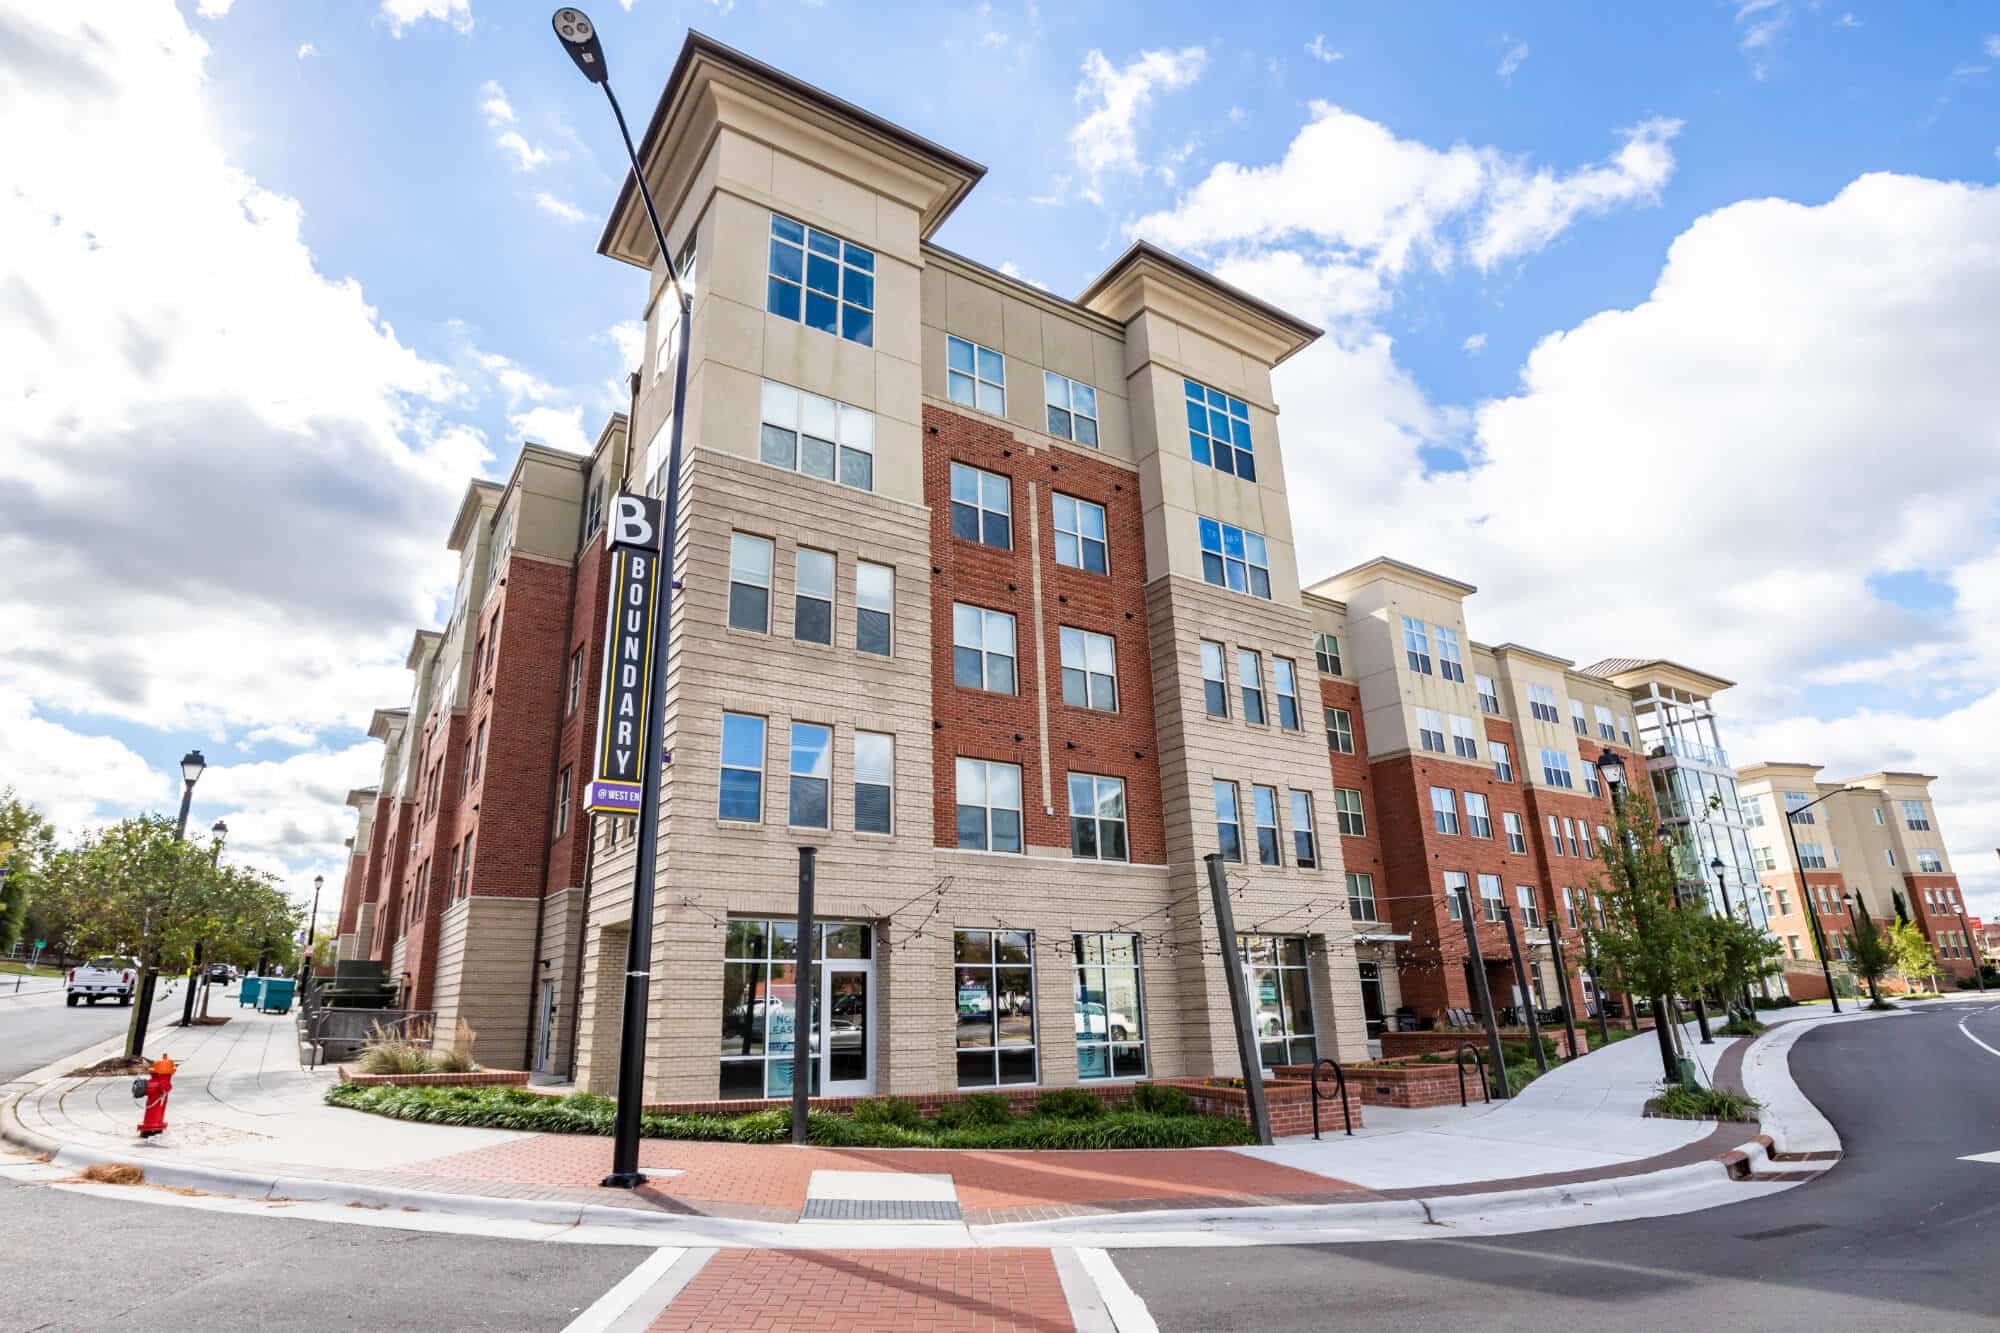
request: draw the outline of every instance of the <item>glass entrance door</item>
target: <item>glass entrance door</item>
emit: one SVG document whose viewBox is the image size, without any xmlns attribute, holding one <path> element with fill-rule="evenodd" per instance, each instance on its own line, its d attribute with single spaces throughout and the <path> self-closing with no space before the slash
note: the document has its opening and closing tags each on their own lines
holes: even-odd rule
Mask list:
<svg viewBox="0 0 2000 1333">
<path fill-rule="evenodd" d="M 535 1071 L 544 1073 L 551 1072 L 550 1063 L 556 1022 L 556 984 L 552 981 L 543 981 L 540 986 L 540 993 L 537 1011 L 537 1033 Z"/>
<path fill-rule="evenodd" d="M 874 1027 L 873 964 L 829 959 L 824 966 L 825 1002 L 819 1006 L 823 1027 L 820 1049 L 822 1087 L 828 1096 L 871 1096 L 874 1091 Z"/>
<path fill-rule="evenodd" d="M 1367 1037 L 1373 1038 L 1381 1036 L 1386 1027 L 1379 961 L 1362 961 L 1358 963 Z"/>
</svg>

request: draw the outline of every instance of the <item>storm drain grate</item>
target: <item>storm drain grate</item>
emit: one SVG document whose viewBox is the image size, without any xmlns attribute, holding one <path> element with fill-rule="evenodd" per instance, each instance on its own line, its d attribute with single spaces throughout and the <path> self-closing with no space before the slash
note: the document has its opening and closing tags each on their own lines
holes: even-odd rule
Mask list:
<svg viewBox="0 0 2000 1333">
<path fill-rule="evenodd" d="M 1745 1240 L 1765 1240 L 1781 1238 L 1797 1235 L 1825 1228 L 1825 1224 L 1813 1223 L 1798 1223 L 1750 1233 L 1739 1234 L 1738 1238 Z"/>
<path fill-rule="evenodd" d="M 801 1215 L 801 1221 L 899 1221 L 958 1222 L 962 1220 L 959 1203 L 949 1201 L 914 1201 L 859 1199 L 809 1198 Z"/>
</svg>

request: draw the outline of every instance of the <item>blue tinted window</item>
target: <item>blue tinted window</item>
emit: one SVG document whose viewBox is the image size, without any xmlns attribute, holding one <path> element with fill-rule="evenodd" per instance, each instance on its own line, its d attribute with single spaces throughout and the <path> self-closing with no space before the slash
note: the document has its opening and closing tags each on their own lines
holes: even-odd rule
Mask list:
<svg viewBox="0 0 2000 1333">
<path fill-rule="evenodd" d="M 767 312 L 872 347 L 875 258 L 871 251 L 781 215 L 772 214 L 767 299 Z"/>
<path fill-rule="evenodd" d="M 1247 403 L 1189 379 L 1184 381 L 1185 409 L 1189 431 L 1190 454 L 1195 462 L 1249 480 L 1255 480 L 1256 475 Z"/>
<path fill-rule="evenodd" d="M 1204 581 L 1269 600 L 1271 595 L 1266 541 L 1262 535 L 1200 516 L 1198 522 Z"/>
</svg>

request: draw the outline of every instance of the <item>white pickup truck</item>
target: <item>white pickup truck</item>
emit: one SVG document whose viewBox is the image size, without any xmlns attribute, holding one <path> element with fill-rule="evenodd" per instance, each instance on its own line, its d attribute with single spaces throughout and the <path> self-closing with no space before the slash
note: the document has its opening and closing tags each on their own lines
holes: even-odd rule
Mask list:
<svg viewBox="0 0 2000 1333">
<path fill-rule="evenodd" d="M 66 1003 L 73 1008 L 81 999 L 94 1006 L 99 999 L 115 997 L 120 1005 L 130 1005 L 135 994 L 140 970 L 137 960 L 106 955 L 98 957 L 68 972 L 66 980 Z"/>
</svg>

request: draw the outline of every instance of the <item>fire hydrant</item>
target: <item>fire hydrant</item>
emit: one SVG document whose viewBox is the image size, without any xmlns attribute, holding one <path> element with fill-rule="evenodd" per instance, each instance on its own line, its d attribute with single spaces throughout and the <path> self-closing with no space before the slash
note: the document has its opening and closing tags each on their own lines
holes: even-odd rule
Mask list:
<svg viewBox="0 0 2000 1333">
<path fill-rule="evenodd" d="M 151 1137 L 159 1134 L 167 1128 L 165 1110 L 176 1066 L 170 1058 L 163 1057 L 150 1065 L 150 1076 L 145 1080 L 144 1107 L 138 1132 L 141 1137 Z"/>
</svg>

